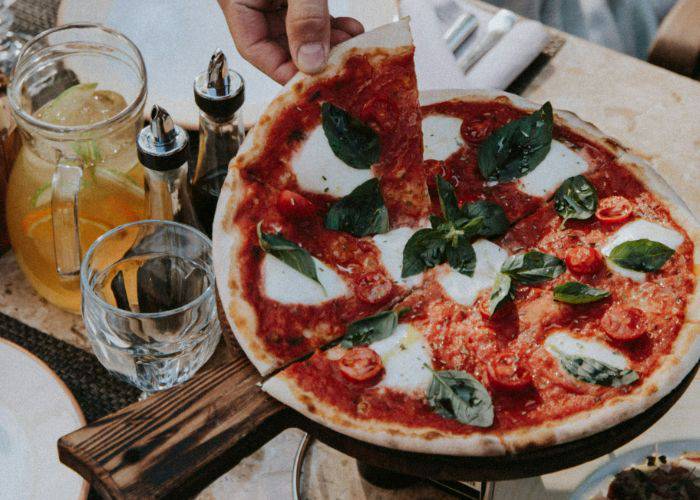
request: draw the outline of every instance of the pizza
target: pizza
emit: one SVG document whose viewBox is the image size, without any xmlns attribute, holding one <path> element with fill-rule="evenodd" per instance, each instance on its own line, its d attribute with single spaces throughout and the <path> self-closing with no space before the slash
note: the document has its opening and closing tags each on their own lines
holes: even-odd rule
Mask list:
<svg viewBox="0 0 700 500">
<path fill-rule="evenodd" d="M 502 92 L 453 90 L 417 92 L 410 33 L 405 19 L 347 41 L 332 50 L 329 67 L 320 75 L 295 77 L 267 109 L 233 161 L 217 207 L 214 229 L 214 264 L 220 298 L 236 339 L 265 379 L 261 389 L 315 421 L 359 440 L 408 451 L 460 455 L 497 455 L 565 442 L 598 432 L 644 411 L 674 388 L 699 360 L 699 301 L 696 288 L 698 224 L 685 205 L 645 161 L 576 116 Z"/>
</svg>

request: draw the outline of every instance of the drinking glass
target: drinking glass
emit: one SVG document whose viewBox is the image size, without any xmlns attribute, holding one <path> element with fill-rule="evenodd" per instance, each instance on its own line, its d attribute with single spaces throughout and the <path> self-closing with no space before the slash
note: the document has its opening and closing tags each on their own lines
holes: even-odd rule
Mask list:
<svg viewBox="0 0 700 500">
<path fill-rule="evenodd" d="M 169 221 L 145 220 L 118 226 L 98 238 L 89 249 L 82 262 L 80 273 L 83 318 L 94 353 L 102 364 L 116 376 L 147 393 L 165 389 L 188 380 L 211 356 L 220 338 L 221 327 L 218 319 L 212 263 L 211 241 L 201 232 L 189 226 Z"/>
<path fill-rule="evenodd" d="M 9 236 L 19 265 L 28 280 L 38 293 L 55 305 L 79 314 L 81 294 L 78 278 L 82 254 L 96 238 L 115 226 L 144 218 L 143 168 L 136 158 L 136 134 L 143 123 L 143 109 L 146 97 L 146 72 L 138 47 L 121 34 L 104 26 L 89 24 L 70 24 L 47 30 L 36 37 L 25 46 L 14 69 L 8 92 L 8 99 L 22 138 L 22 147 L 15 161 L 9 180 L 6 205 Z"/>
</svg>

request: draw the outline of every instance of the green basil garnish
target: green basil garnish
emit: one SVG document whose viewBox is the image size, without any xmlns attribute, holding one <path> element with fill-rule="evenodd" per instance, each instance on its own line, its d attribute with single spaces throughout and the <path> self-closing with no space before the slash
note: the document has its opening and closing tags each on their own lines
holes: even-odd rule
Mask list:
<svg viewBox="0 0 700 500">
<path fill-rule="evenodd" d="M 377 133 L 370 127 L 340 108 L 326 101 L 321 107 L 322 126 L 330 147 L 334 154 L 347 165 L 357 169 L 368 169 L 379 160 L 381 150 L 380 139 Z"/>
<path fill-rule="evenodd" d="M 427 398 L 428 402 L 435 412 L 446 418 L 453 419 L 465 424 L 480 427 L 488 427 L 493 424 L 494 414 L 493 405 L 489 394 L 483 385 L 471 375 L 464 371 L 456 370 L 435 371 L 431 369 L 433 378 L 427 392 Z"/>
<path fill-rule="evenodd" d="M 608 257 L 611 261 L 621 267 L 642 272 L 648 272 L 655 271 L 661 268 L 675 252 L 673 249 L 661 243 L 647 239 L 639 239 L 625 242 L 615 247 L 610 253 Z"/>
<path fill-rule="evenodd" d="M 524 284 L 538 284 L 555 278 L 563 273 L 566 269 L 564 262 L 555 256 L 536 251 L 531 251 L 524 253 L 511 256 L 502 265 L 501 272 L 508 275 L 515 281 Z"/>
<path fill-rule="evenodd" d="M 499 306 L 500 307 L 506 300 L 512 300 L 514 296 L 514 288 L 510 276 L 499 272 L 496 276 L 489 300 L 489 315 L 492 316 Z"/>
<path fill-rule="evenodd" d="M 331 206 L 324 219 L 325 226 L 330 229 L 346 232 L 358 237 L 388 232 L 389 228 L 389 219 L 388 212 L 381 195 L 378 179 L 373 178 L 356 187 L 352 192 Z"/>
<path fill-rule="evenodd" d="M 450 242 L 446 247 L 446 251 L 445 255 L 447 261 L 451 267 L 460 273 L 469 276 L 473 276 L 476 264 L 476 254 L 467 236 L 461 235 L 454 240 L 454 243 Z"/>
<path fill-rule="evenodd" d="M 257 231 L 260 247 L 267 253 L 272 255 L 299 272 L 318 283 L 325 290 L 318 278 L 316 266 L 310 253 L 298 245 L 286 239 L 280 234 L 264 233 L 261 228 L 262 220 L 257 226 Z"/>
<path fill-rule="evenodd" d="M 466 204 L 462 209 L 463 214 L 470 219 L 478 217 L 482 217 L 483 221 L 482 225 L 478 232 L 478 235 L 488 238 L 499 236 L 505 233 L 509 227 L 510 223 L 506 216 L 502 207 L 496 203 L 482 200 Z"/>
<path fill-rule="evenodd" d="M 564 223 L 570 219 L 586 220 L 594 215 L 597 207 L 598 197 L 595 189 L 584 176 L 578 175 L 565 180 L 555 193 L 554 200 L 555 209 L 560 216 L 564 219 Z"/>
<path fill-rule="evenodd" d="M 553 116 L 551 104 L 547 101 L 541 108 L 530 115 L 513 121 L 494 131 L 481 145 L 478 152 L 478 166 L 484 178 L 490 181 L 506 182 L 524 176 L 538 166 L 548 153 L 551 147 L 553 123 Z"/>
<path fill-rule="evenodd" d="M 367 317 L 354 322 L 348 325 L 346 332 L 340 344 L 344 347 L 348 348 L 360 345 L 367 345 L 379 340 L 389 337 L 395 329 L 398 323 L 399 313 L 404 312 L 384 311 L 372 316 Z"/>
<path fill-rule="evenodd" d="M 454 221 L 463 216 L 459 209 L 454 187 L 445 179 L 437 174 L 436 179 L 436 183 L 438 195 L 443 216 L 449 221 Z"/>
<path fill-rule="evenodd" d="M 610 292 L 606 290 L 595 288 L 579 282 L 568 282 L 553 288 L 554 300 L 571 304 L 584 304 L 598 301 L 610 296 Z"/>
<path fill-rule="evenodd" d="M 444 262 L 447 243 L 440 231 L 433 229 L 424 228 L 419 230 L 411 236 L 403 250 L 402 273 L 403 278 L 409 277 L 415 275 Z"/>
<path fill-rule="evenodd" d="M 564 370 L 579 380 L 588 383 L 611 387 L 617 387 L 630 384 L 639 379 L 638 375 L 634 370 L 617 368 L 597 360 L 589 357 L 569 354 L 563 352 L 556 348 L 550 347 L 558 358 L 560 363 Z"/>
</svg>

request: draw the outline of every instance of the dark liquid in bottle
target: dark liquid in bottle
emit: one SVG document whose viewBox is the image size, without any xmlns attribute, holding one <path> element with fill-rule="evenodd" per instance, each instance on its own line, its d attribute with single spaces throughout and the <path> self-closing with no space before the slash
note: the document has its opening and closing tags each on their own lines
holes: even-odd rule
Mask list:
<svg viewBox="0 0 700 500">
<path fill-rule="evenodd" d="M 204 176 L 196 181 L 191 187 L 192 196 L 196 214 L 204 232 L 211 237 L 212 231 L 213 220 L 221 188 L 225 180 L 228 170 L 228 165 L 209 172 Z"/>
</svg>

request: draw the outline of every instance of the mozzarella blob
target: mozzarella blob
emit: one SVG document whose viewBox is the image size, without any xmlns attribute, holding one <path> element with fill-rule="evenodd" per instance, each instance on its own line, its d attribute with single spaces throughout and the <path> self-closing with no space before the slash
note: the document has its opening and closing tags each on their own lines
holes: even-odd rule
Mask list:
<svg viewBox="0 0 700 500">
<path fill-rule="evenodd" d="M 401 323 L 396 328 L 390 337 L 375 342 L 368 346 L 381 357 L 385 372 L 384 376 L 378 385 L 389 388 L 408 392 L 417 391 L 425 392 L 432 381 L 432 373 L 425 365 L 432 367 L 431 356 L 428 347 L 422 335 L 411 324 Z"/>
<path fill-rule="evenodd" d="M 313 258 L 319 280 L 323 286 L 286 264 L 282 261 L 270 254 L 265 254 L 262 265 L 263 289 L 268 298 L 280 303 L 287 304 L 315 305 L 333 299 L 347 295 L 349 290 L 343 279 L 333 270 L 317 259 Z"/>
<path fill-rule="evenodd" d="M 403 251 L 407 242 L 417 230 L 405 227 L 401 227 L 382 234 L 374 235 L 373 240 L 380 253 L 381 262 L 387 270 L 395 282 L 404 284 L 410 287 L 418 286 L 422 279 L 422 274 L 413 276 L 406 278 L 402 278 Z"/>
<path fill-rule="evenodd" d="M 602 254 L 608 257 L 614 248 L 623 243 L 641 239 L 646 239 L 661 243 L 675 250 L 681 245 L 684 239 L 682 234 L 675 230 L 663 226 L 659 224 L 642 219 L 638 219 L 629 222 L 621 227 L 607 239 L 605 244 L 601 249 Z M 607 259 L 606 263 L 611 270 L 623 276 L 636 281 L 641 282 L 645 281 L 647 273 L 624 268 L 619 266 Z"/>
<path fill-rule="evenodd" d="M 622 370 L 629 368 L 629 362 L 623 355 L 598 341 L 590 340 L 585 340 L 574 337 L 564 330 L 561 330 L 549 335 L 545 341 L 545 347 L 553 356 L 557 357 L 557 351 L 573 356 L 585 356 Z"/>
<path fill-rule="evenodd" d="M 443 265 L 438 271 L 438 281 L 448 296 L 457 303 L 467 306 L 472 305 L 481 291 L 492 287 L 496 276 L 509 253 L 497 245 L 485 239 L 480 239 L 473 243 L 476 256 L 476 264 L 474 274 L 470 277 L 460 273 L 447 264 Z"/>
<path fill-rule="evenodd" d="M 424 150 L 423 155 L 424 160 L 434 159 L 435 160 L 445 160 L 460 148 L 464 143 L 460 131 L 462 123 L 461 119 L 445 115 L 438 114 L 425 116 L 422 121 L 423 145 Z"/>
<path fill-rule="evenodd" d="M 542 161 L 531 171 L 518 180 L 520 190 L 531 196 L 542 197 L 550 197 L 556 190 L 567 178 L 582 174 L 588 170 L 588 165 L 584 159 L 558 141 L 552 140 L 550 151 Z"/>
<path fill-rule="evenodd" d="M 348 195 L 351 191 L 364 182 L 374 177 L 372 169 L 356 169 L 346 164 L 333 153 L 321 125 L 318 125 L 307 137 L 300 150 L 291 160 L 291 166 L 299 186 L 303 190 L 314 193 L 326 194 L 336 197 L 342 197 Z"/>
</svg>

